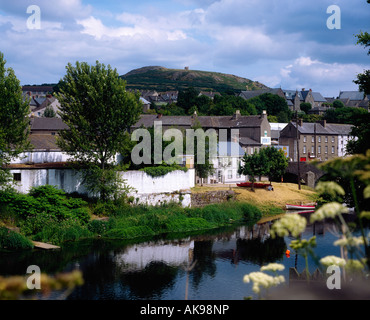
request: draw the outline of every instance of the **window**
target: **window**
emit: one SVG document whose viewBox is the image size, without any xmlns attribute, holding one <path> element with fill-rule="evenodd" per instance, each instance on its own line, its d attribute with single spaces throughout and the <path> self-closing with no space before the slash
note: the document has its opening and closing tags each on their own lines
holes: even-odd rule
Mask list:
<svg viewBox="0 0 370 320">
<path fill-rule="evenodd" d="M 328 151 L 328 146 L 325 146 L 325 152 L 327 155 Z"/>
<path fill-rule="evenodd" d="M 335 152 L 335 148 L 336 147 L 332 146 L 332 152 L 330 153 L 334 154 Z M 342 147 L 342 149 L 343 149 L 343 148 Z"/>
<path fill-rule="evenodd" d="M 13 180 L 16 181 L 20 182 L 21 180 L 21 173 L 13 173 Z"/>
<path fill-rule="evenodd" d="M 228 179 L 232 179 L 232 170 L 228 170 Z"/>
<path fill-rule="evenodd" d="M 314 146 L 311 146 L 311 153 L 314 154 Z"/>
<path fill-rule="evenodd" d="M 318 142 L 321 142 L 321 136 L 318 137 Z"/>
<path fill-rule="evenodd" d="M 314 143 L 315 141 L 315 136 L 312 136 L 311 142 Z"/>
<path fill-rule="evenodd" d="M 318 146 L 318 154 L 321 154 L 321 146 Z"/>
<path fill-rule="evenodd" d="M 303 141 L 306 142 L 307 142 L 307 136 L 304 136 Z"/>
<path fill-rule="evenodd" d="M 325 136 L 325 141 L 327 144 L 328 140 L 328 136 Z"/>
<path fill-rule="evenodd" d="M 306 146 L 303 146 L 303 153 L 306 154 Z"/>
<path fill-rule="evenodd" d="M 335 137 L 333 135 L 332 137 L 332 143 L 336 142 L 335 141 Z"/>
</svg>

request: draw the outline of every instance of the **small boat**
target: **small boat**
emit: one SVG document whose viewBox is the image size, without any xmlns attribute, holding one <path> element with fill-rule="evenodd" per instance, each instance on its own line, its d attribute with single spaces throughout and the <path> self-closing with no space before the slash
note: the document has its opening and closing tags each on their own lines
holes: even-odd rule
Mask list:
<svg viewBox="0 0 370 320">
<path fill-rule="evenodd" d="M 256 181 L 254 184 L 254 188 L 266 188 L 271 184 L 260 183 L 256 183 Z M 241 183 L 238 183 L 237 186 L 240 187 L 252 187 L 252 182 L 245 182 Z"/>
<path fill-rule="evenodd" d="M 286 204 L 286 209 L 289 210 L 314 210 L 316 206 L 317 205 L 300 205 Z"/>
</svg>

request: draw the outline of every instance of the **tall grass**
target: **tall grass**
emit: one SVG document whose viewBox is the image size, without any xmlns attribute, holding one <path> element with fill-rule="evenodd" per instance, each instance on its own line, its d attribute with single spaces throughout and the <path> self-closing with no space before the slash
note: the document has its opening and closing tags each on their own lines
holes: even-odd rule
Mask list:
<svg viewBox="0 0 370 320">
<path fill-rule="evenodd" d="M 215 228 L 235 223 L 249 222 L 254 223 L 261 218 L 261 211 L 249 203 L 230 203 L 214 204 L 198 208 L 183 208 L 174 204 L 163 206 L 150 207 L 146 206 L 138 206 L 134 207 L 124 206 L 117 209 L 115 216 L 111 217 L 105 226 L 105 230 L 101 233 L 104 238 L 111 238 L 128 239 L 138 237 L 156 235 L 166 233 L 191 231 Z"/>
<path fill-rule="evenodd" d="M 17 250 L 24 250 L 31 249 L 34 247 L 32 242 L 24 236 L 16 232 L 12 231 L 7 228 L 3 227 L 0 227 L 0 249 Z"/>
</svg>

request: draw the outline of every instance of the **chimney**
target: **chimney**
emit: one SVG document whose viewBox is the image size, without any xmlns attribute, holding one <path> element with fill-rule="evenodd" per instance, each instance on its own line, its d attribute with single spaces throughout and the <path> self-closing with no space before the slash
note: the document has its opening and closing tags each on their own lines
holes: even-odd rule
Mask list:
<svg viewBox="0 0 370 320">
<path fill-rule="evenodd" d="M 266 110 L 263 110 L 261 116 L 262 119 L 265 118 L 267 119 L 267 114 Z"/>
<path fill-rule="evenodd" d="M 198 117 L 197 116 L 197 111 L 195 110 L 192 116 L 192 118 Z"/>
<path fill-rule="evenodd" d="M 240 115 L 240 110 L 236 110 L 233 116 L 234 121 L 235 120 L 239 118 L 241 114 Z"/>
<path fill-rule="evenodd" d="M 298 119 L 298 125 L 302 127 L 303 125 L 303 119 Z"/>
<path fill-rule="evenodd" d="M 162 114 L 160 112 L 157 117 L 159 120 L 162 116 Z"/>
<path fill-rule="evenodd" d="M 326 125 L 326 120 L 321 120 L 317 122 L 320 123 L 325 129 Z"/>
</svg>

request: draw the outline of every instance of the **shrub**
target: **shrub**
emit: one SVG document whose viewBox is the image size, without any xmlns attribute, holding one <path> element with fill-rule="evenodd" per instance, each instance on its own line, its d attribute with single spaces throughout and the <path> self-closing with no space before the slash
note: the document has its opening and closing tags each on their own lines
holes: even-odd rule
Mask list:
<svg viewBox="0 0 370 320">
<path fill-rule="evenodd" d="M 147 174 L 153 177 L 156 177 L 163 176 L 173 171 L 180 170 L 186 172 L 187 170 L 187 168 L 186 167 L 182 167 L 178 165 L 174 165 L 168 166 L 163 165 L 159 166 L 151 167 L 147 167 L 140 169 L 140 171 L 144 171 Z"/>
<path fill-rule="evenodd" d="M 95 234 L 102 235 L 109 230 L 110 226 L 110 225 L 109 221 L 97 220 L 93 220 L 88 223 L 87 227 L 89 231 Z"/>
<path fill-rule="evenodd" d="M 34 247 L 31 241 L 24 236 L 16 232 L 10 230 L 4 227 L 0 227 L 0 249 L 22 250 L 32 249 Z"/>
</svg>

